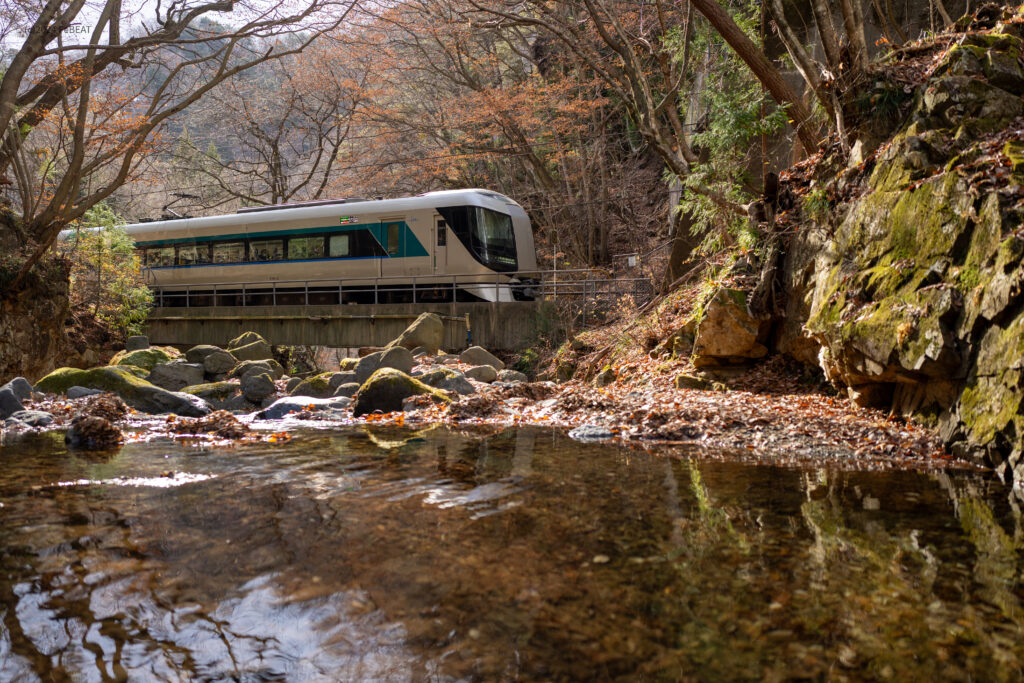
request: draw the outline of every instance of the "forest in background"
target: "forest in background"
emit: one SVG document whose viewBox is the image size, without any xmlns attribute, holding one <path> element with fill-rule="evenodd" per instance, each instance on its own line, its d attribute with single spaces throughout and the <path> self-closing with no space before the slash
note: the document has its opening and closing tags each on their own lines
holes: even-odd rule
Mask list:
<svg viewBox="0 0 1024 683">
<path fill-rule="evenodd" d="M 0 171 L 5 207 L 4 242 L 32 260 L 66 227 L 99 202 L 127 220 L 230 212 L 244 206 L 337 197 L 392 197 L 458 187 L 490 187 L 518 199 L 532 216 L 546 262 L 559 253 L 562 267 L 612 267 L 618 254 L 645 253 L 650 276 L 674 275 L 696 245 L 702 257 L 732 247 L 755 249 L 758 237 L 746 217 L 768 173 L 780 171 L 831 133 L 845 139 L 859 112 L 851 111 L 852 94 L 870 77 L 869 55 L 940 28 L 966 8 L 947 8 L 938 0 L 921 3 L 774 3 L 641 0 L 574 0 L 518 3 L 474 0 L 420 0 L 380 4 L 317 1 L 269 10 L 258 3 L 185 3 L 154 19 L 150 3 L 95 2 L 9 3 L 2 28 L 7 62 L 0 102 L 7 106 Z M 40 26 L 39 8 L 53 10 L 46 27 L 56 40 L 28 55 L 31 40 L 16 42 Z M 4 264 L 7 280 L 24 279 L 23 261 Z M 788 118 L 798 124 L 800 143 L 794 150 Z"/>
</svg>

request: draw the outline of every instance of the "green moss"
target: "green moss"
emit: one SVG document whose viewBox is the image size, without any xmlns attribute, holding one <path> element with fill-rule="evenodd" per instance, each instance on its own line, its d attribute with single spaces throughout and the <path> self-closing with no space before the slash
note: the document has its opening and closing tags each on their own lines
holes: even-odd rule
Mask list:
<svg viewBox="0 0 1024 683">
<path fill-rule="evenodd" d="M 115 355 L 110 361 L 110 365 L 123 365 L 140 367 L 150 372 L 155 365 L 168 362 L 181 357 L 181 353 L 171 347 L 160 347 L 154 346 L 148 348 L 130 352 L 122 351 Z"/>
<path fill-rule="evenodd" d="M 359 362 L 359 358 L 346 358 L 339 361 L 339 367 L 340 371 L 354 371 Z"/>
<path fill-rule="evenodd" d="M 66 393 L 67 389 L 73 386 L 77 386 L 121 393 L 134 389 L 151 387 L 158 390 L 158 387 L 132 373 L 126 366 L 108 366 L 83 370 L 71 368 L 61 368 L 40 379 L 35 388 L 39 391 L 59 394 Z"/>
<path fill-rule="evenodd" d="M 66 392 L 68 388 L 78 385 L 76 381 L 81 376 L 84 371 L 80 369 L 68 367 L 63 367 L 57 369 L 38 380 L 35 386 L 35 390 L 46 393 L 62 394 Z"/>
</svg>

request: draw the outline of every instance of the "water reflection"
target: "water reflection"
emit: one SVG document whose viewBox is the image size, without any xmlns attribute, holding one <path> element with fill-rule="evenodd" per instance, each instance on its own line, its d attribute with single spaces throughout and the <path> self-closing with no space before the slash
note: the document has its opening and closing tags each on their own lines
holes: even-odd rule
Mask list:
<svg viewBox="0 0 1024 683">
<path fill-rule="evenodd" d="M 85 460 L 48 438 L 6 444 L 0 452 L 0 623 L 0 680 L 580 680 L 624 678 L 900 678 L 1019 679 L 1024 651 L 1020 577 L 1021 519 L 997 483 L 969 473 L 818 471 L 751 465 L 676 451 L 653 454 L 613 445 L 579 444 L 540 428 L 479 432 L 355 427 L 297 435 L 290 442 L 211 450 L 167 442 L 131 444 L 102 462 Z"/>
</svg>

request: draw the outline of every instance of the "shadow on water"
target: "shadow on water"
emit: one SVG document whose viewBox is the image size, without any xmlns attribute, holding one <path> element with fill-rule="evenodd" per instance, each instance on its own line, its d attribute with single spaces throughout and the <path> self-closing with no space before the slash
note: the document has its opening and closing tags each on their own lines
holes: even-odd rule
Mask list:
<svg viewBox="0 0 1024 683">
<path fill-rule="evenodd" d="M 898 471 L 814 470 L 753 465 L 681 451 L 652 454 L 616 445 L 578 444 L 553 431 L 531 428 L 493 433 L 363 427 L 297 434 L 291 441 L 214 450 L 170 441 L 133 444 L 101 459 L 66 451 L 58 436 L 46 435 L 0 448 L 0 680 L 523 680 L 807 678 L 996 680 L 1020 678 L 1024 669 L 1020 512 L 1000 485 L 975 473 Z"/>
</svg>

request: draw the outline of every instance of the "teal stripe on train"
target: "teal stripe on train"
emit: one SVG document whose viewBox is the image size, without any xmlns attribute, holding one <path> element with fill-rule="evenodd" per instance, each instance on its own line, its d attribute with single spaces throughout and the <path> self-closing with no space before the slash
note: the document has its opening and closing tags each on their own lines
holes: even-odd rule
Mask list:
<svg viewBox="0 0 1024 683">
<path fill-rule="evenodd" d="M 135 241 L 136 247 L 142 247 L 160 245 L 164 246 L 239 239 L 259 239 L 273 237 L 299 236 L 330 233 L 349 232 L 360 230 L 369 230 L 383 247 L 384 229 L 381 223 L 363 224 L 297 229 L 244 233 L 239 233 L 159 240 Z M 398 257 L 420 257 L 429 255 L 426 249 L 404 220 L 401 224 Z"/>
</svg>

